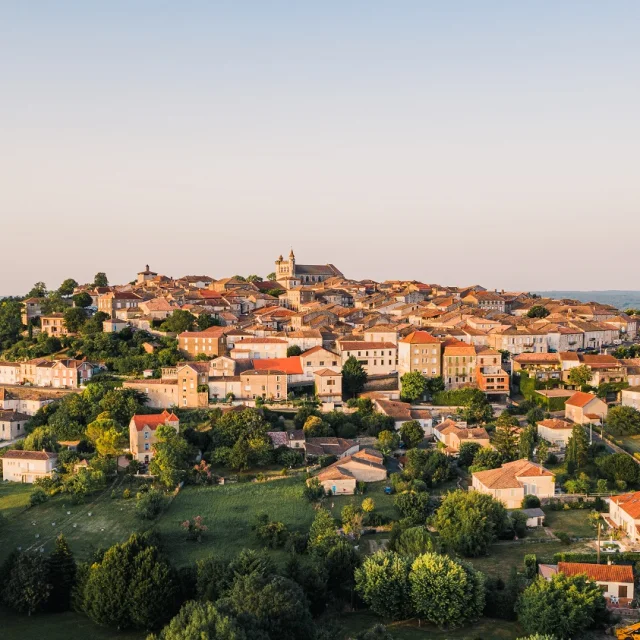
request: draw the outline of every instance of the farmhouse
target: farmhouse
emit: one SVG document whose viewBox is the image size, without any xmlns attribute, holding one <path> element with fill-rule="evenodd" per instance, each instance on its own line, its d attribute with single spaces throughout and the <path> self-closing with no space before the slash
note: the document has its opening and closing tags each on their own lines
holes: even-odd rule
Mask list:
<svg viewBox="0 0 640 640">
<path fill-rule="evenodd" d="M 509 509 L 517 508 L 521 506 L 523 498 L 527 495 L 535 495 L 542 499 L 555 496 L 555 478 L 553 474 L 540 465 L 525 459 L 503 464 L 500 468 L 472 473 L 472 489 L 488 494 L 500 501 Z"/>
<path fill-rule="evenodd" d="M 57 460 L 57 453 L 42 451 L 30 451 L 10 450 L 5 453 L 2 459 L 3 471 L 3 477 L 5 481 L 19 482 L 24 483 L 33 483 L 36 479 L 44 477 L 51 477 L 56 466 Z"/>
<path fill-rule="evenodd" d="M 355 493 L 357 482 L 374 482 L 386 479 L 387 471 L 383 463 L 384 459 L 381 453 L 372 449 L 363 449 L 334 463 L 320 472 L 317 477 L 326 493 L 336 495 L 351 495 Z"/>
</svg>

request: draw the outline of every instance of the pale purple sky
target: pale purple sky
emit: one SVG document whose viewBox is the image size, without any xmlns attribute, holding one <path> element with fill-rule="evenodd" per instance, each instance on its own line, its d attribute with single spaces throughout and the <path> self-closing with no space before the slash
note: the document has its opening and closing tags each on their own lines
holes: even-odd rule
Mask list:
<svg viewBox="0 0 640 640">
<path fill-rule="evenodd" d="M 640 234 L 640 3 L 633 1 L 566 0 L 523 3 L 481 0 L 440 1 L 252 2 L 52 2 L 7 0 L 1 4 L 0 193 L 0 294 L 22 294 L 38 279 L 55 288 L 68 276 L 82 282 L 105 270 L 113 283 L 130 281 L 145 263 L 165 275 L 206 274 L 216 277 L 272 271 L 275 257 L 293 246 L 300 263 L 334 262 L 349 278 L 411 278 L 446 284 L 478 284 L 507 289 L 639 289 L 636 245 Z"/>
</svg>

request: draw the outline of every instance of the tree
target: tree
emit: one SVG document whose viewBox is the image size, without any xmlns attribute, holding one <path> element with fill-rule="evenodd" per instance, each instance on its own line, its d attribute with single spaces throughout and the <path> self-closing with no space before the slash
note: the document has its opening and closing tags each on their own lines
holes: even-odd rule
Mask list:
<svg viewBox="0 0 640 640">
<path fill-rule="evenodd" d="M 109 284 L 108 279 L 106 273 L 102 272 L 99 272 L 94 276 L 93 287 L 107 287 Z"/>
<path fill-rule="evenodd" d="M 210 602 L 187 601 L 183 606 L 178 614 L 162 630 L 158 636 L 150 636 L 147 640 L 192 640 L 204 638 L 208 640 L 246 640 L 246 634 L 233 617 L 223 614 Z"/>
<path fill-rule="evenodd" d="M 75 307 L 84 308 L 91 306 L 93 301 L 91 295 L 83 291 L 73 296 L 72 300 L 75 306 Z"/>
<path fill-rule="evenodd" d="M 351 504 L 347 504 L 343 508 L 341 512 L 342 529 L 346 535 L 350 535 L 356 538 L 359 538 L 361 533 L 363 521 L 363 513 L 361 509 L 355 505 Z"/>
<path fill-rule="evenodd" d="M 306 437 L 323 437 L 332 435 L 332 431 L 328 424 L 323 421 L 319 416 L 314 415 L 310 415 L 305 422 L 303 428 Z"/>
<path fill-rule="evenodd" d="M 403 443 L 410 449 L 418 446 L 424 440 L 424 433 L 420 423 L 416 420 L 410 420 L 402 424 L 400 430 L 400 437 Z"/>
<path fill-rule="evenodd" d="M 635 460 L 625 453 L 615 453 L 601 457 L 596 460 L 598 466 L 601 472 L 606 478 L 615 482 L 624 482 L 628 484 L 634 484 L 638 481 L 639 473 L 639 468 Z"/>
<path fill-rule="evenodd" d="M 49 557 L 47 561 L 48 569 L 47 581 L 51 588 L 51 593 L 48 600 L 48 609 L 55 612 L 66 611 L 70 609 L 71 597 L 72 590 L 75 584 L 76 572 L 76 563 L 64 537 L 61 533 L 56 540 L 54 550 Z"/>
<path fill-rule="evenodd" d="M 15 300 L 5 299 L 0 301 L 0 348 L 4 349 L 8 348 L 18 341 L 23 327 L 21 318 L 22 308 L 22 304 Z"/>
<path fill-rule="evenodd" d="M 306 500 L 311 503 L 318 502 L 324 495 L 324 489 L 320 482 L 317 478 L 312 478 L 307 481 L 303 490 L 303 495 Z"/>
<path fill-rule="evenodd" d="M 368 377 L 362 365 L 354 356 L 350 356 L 347 360 L 342 368 L 343 384 L 344 389 L 351 397 L 355 397 L 363 389 Z"/>
<path fill-rule="evenodd" d="M 589 442 L 584 428 L 581 425 L 577 424 L 572 427 L 572 434 L 567 443 L 566 456 L 567 470 L 571 475 L 576 470 L 582 469 L 587 465 L 588 459 L 588 454 Z"/>
<path fill-rule="evenodd" d="M 587 365 L 582 365 L 573 368 L 569 371 L 568 382 L 573 385 L 580 387 L 586 385 L 591 381 L 592 377 L 592 373 L 590 369 Z"/>
<path fill-rule="evenodd" d="M 614 435 L 636 435 L 640 433 L 640 411 L 630 406 L 617 406 L 609 409 L 606 420 L 605 428 L 610 433 Z"/>
<path fill-rule="evenodd" d="M 469 557 L 476 557 L 485 554 L 490 546 L 504 529 L 506 524 L 507 515 L 503 504 L 490 496 L 476 491 L 468 492 L 457 490 L 446 494 L 433 519 L 433 524 L 439 533 L 442 541 L 450 549 L 462 555 Z"/>
<path fill-rule="evenodd" d="M 424 492 L 406 491 L 395 496 L 394 501 L 394 505 L 398 510 L 408 524 L 415 525 L 423 525 L 431 508 L 430 498 L 428 493 Z"/>
<path fill-rule="evenodd" d="M 57 451 L 57 439 L 50 427 L 36 427 L 33 431 L 26 436 L 24 440 L 24 450 L 31 451 L 40 451 L 44 450 L 54 452 L 52 451 Z"/>
<path fill-rule="evenodd" d="M 44 298 L 47 294 L 47 288 L 45 282 L 39 281 L 34 284 L 31 290 L 27 293 L 26 297 L 29 298 L 35 297 L 38 298 Z"/>
<path fill-rule="evenodd" d="M 548 450 L 549 446 L 545 440 L 540 439 L 536 452 L 536 458 L 538 463 L 543 464 L 547 461 L 548 455 Z"/>
<path fill-rule="evenodd" d="M 182 436 L 173 428 L 167 425 L 162 425 L 156 429 L 156 442 L 153 446 L 154 454 L 149 466 L 150 472 L 158 477 L 159 482 L 168 487 L 174 487 L 183 480 L 190 466 L 190 446 Z"/>
<path fill-rule="evenodd" d="M 308 547 L 311 552 L 315 553 L 320 557 L 326 556 L 330 548 L 336 544 L 339 538 L 337 532 L 334 521 L 330 513 L 325 509 L 319 509 L 310 528 L 309 534 Z"/>
<path fill-rule="evenodd" d="M 392 551 L 381 551 L 367 557 L 355 573 L 355 589 L 373 612 L 387 619 L 396 620 L 402 620 L 411 616 L 412 612 L 410 594 L 409 574 L 411 567 L 410 560 Z"/>
<path fill-rule="evenodd" d="M 397 433 L 391 431 L 385 430 L 378 433 L 377 446 L 384 455 L 388 455 L 398 447 L 400 440 L 400 438 Z"/>
<path fill-rule="evenodd" d="M 289 357 L 300 356 L 302 352 L 302 350 L 299 346 L 294 344 L 295 345 L 290 345 L 287 349 L 286 356 Z"/>
<path fill-rule="evenodd" d="M 3 567 L 3 573 L 7 573 L 4 583 L 1 587 L 2 601 L 10 608 L 22 613 L 32 614 L 43 609 L 51 591 L 51 586 L 48 581 L 48 570 L 47 563 L 41 554 L 34 552 L 23 552 L 10 557 L 8 564 Z"/>
<path fill-rule="evenodd" d="M 64 324 L 67 330 L 72 333 L 76 333 L 81 330 L 87 320 L 87 315 L 84 309 L 80 307 L 72 307 L 65 310 L 63 316 L 64 320 Z"/>
<path fill-rule="evenodd" d="M 602 622 L 606 617 L 606 604 L 601 587 L 583 575 L 569 576 L 558 572 L 548 580 L 540 576 L 523 592 L 516 606 L 519 621 L 527 633 L 553 634 L 561 639 L 581 637 L 584 631 Z"/>
<path fill-rule="evenodd" d="M 491 447 L 483 447 L 478 450 L 473 459 L 473 463 L 469 469 L 471 473 L 484 470 L 494 469 L 500 467 L 502 463 L 502 457 L 500 453 Z"/>
<path fill-rule="evenodd" d="M 537 432 L 536 427 L 530 426 L 522 430 L 519 437 L 518 444 L 518 455 L 519 459 L 525 459 L 532 460 L 536 442 L 536 436 Z"/>
<path fill-rule="evenodd" d="M 261 276 L 253 274 L 251 274 L 246 277 L 247 282 L 251 282 L 252 283 L 257 282 L 261 282 L 264 280 Z"/>
<path fill-rule="evenodd" d="M 440 627 L 454 628 L 476 619 L 482 614 L 485 601 L 483 576 L 468 565 L 456 562 L 447 556 L 427 552 L 414 560 L 409 577 L 412 604 L 417 615 Z"/>
<path fill-rule="evenodd" d="M 545 307 L 541 305 L 533 305 L 527 313 L 527 317 L 532 318 L 544 318 L 550 315 L 550 311 Z"/>
<path fill-rule="evenodd" d="M 363 500 L 361 506 L 362 510 L 367 514 L 372 513 L 375 509 L 375 502 L 373 498 L 368 497 L 364 499 Z"/>
<path fill-rule="evenodd" d="M 418 371 L 412 371 L 404 374 L 401 378 L 401 400 L 408 402 L 415 402 L 424 396 L 427 390 L 427 379 Z"/>
<path fill-rule="evenodd" d="M 276 280 L 276 273 L 274 272 L 272 272 L 268 274 L 267 273 L 266 280 L 272 282 Z"/>
<path fill-rule="evenodd" d="M 221 325 L 220 320 L 207 313 L 201 313 L 198 317 L 196 321 L 199 330 L 203 331 L 213 326 L 217 326 Z"/>
<path fill-rule="evenodd" d="M 510 425 L 501 425 L 496 427 L 492 443 L 494 447 L 504 461 L 509 462 L 515 460 L 518 454 L 518 448 L 519 434 L 518 427 Z"/>
<path fill-rule="evenodd" d="M 489 422 L 493 417 L 493 409 L 483 394 L 481 398 L 474 398 L 469 405 L 464 408 L 461 413 L 462 419 L 466 421 L 470 424 L 483 424 Z"/>
<path fill-rule="evenodd" d="M 195 316 L 186 310 L 180 309 L 176 309 L 172 314 L 165 319 L 161 326 L 161 330 L 168 332 L 180 334 L 180 333 L 192 330 L 196 322 Z"/>
<path fill-rule="evenodd" d="M 435 551 L 434 544 L 432 537 L 424 526 L 415 526 L 404 529 L 394 543 L 393 548 L 399 555 L 407 557 L 416 557 L 422 554 Z"/>
<path fill-rule="evenodd" d="M 58 289 L 58 293 L 62 296 L 72 296 L 74 289 L 79 285 L 73 278 L 69 278 L 64 280 Z"/>
<path fill-rule="evenodd" d="M 544 412 L 540 406 L 536 406 L 527 411 L 526 417 L 528 424 L 534 427 L 536 424 L 544 419 Z"/>
<path fill-rule="evenodd" d="M 460 444 L 458 459 L 458 464 L 462 467 L 469 467 L 473 462 L 474 458 L 480 449 L 481 447 L 479 443 L 466 441 Z"/>
</svg>

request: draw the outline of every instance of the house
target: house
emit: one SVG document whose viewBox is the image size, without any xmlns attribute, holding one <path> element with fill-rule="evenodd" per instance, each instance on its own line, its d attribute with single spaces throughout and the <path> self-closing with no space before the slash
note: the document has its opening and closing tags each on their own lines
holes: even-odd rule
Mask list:
<svg viewBox="0 0 640 640">
<path fill-rule="evenodd" d="M 27 326 L 34 318 L 41 316 L 42 312 L 42 304 L 45 300 L 45 298 L 31 297 L 22 301 L 23 307 L 21 315 L 22 323 Z"/>
<path fill-rule="evenodd" d="M 141 284 L 147 281 L 153 280 L 158 274 L 149 270 L 149 265 L 145 265 L 145 270 L 137 273 L 137 277 L 137 281 L 136 279 L 137 284 Z"/>
<path fill-rule="evenodd" d="M 640 538 L 640 491 L 621 495 L 611 496 L 607 501 L 609 504 L 609 515 L 605 520 L 611 527 L 622 530 L 630 540 L 637 542 Z"/>
<path fill-rule="evenodd" d="M 307 458 L 315 458 L 327 455 L 332 455 L 339 459 L 343 458 L 357 452 L 360 448 L 358 443 L 354 440 L 335 437 L 313 437 L 306 439 L 305 448 Z"/>
<path fill-rule="evenodd" d="M 0 387 L 0 409 L 9 410 L 14 410 L 32 416 L 36 414 L 40 408 L 57 400 L 63 397 L 69 393 L 60 390 L 46 389 L 37 389 L 25 387 L 16 387 L 6 388 Z"/>
<path fill-rule="evenodd" d="M 282 358 L 271 358 L 257 359 L 252 361 L 254 369 L 260 371 L 271 369 L 281 371 L 286 374 L 288 385 L 305 382 L 310 383 L 304 376 L 300 355 Z M 242 360 L 237 362 L 243 362 Z"/>
<path fill-rule="evenodd" d="M 552 576 L 558 573 L 562 573 L 568 576 L 584 575 L 602 588 L 604 597 L 608 601 L 614 600 L 615 604 L 626 605 L 634 599 L 634 584 L 633 567 L 629 565 L 560 562 L 556 565 L 544 564 L 539 565 L 538 571 L 546 580 L 550 580 Z"/>
<path fill-rule="evenodd" d="M 538 508 L 530 508 L 528 509 L 521 509 L 522 513 L 524 513 L 527 518 L 526 523 L 527 528 L 535 528 L 543 526 L 546 515 L 542 509 Z"/>
<path fill-rule="evenodd" d="M 224 327 L 212 326 L 203 331 L 189 331 L 183 332 L 178 335 L 178 348 L 184 353 L 194 358 L 202 353 L 209 358 L 214 358 L 225 354 L 227 347 Z"/>
<path fill-rule="evenodd" d="M 399 430 L 404 423 L 410 421 L 414 420 L 418 422 L 422 428 L 425 437 L 433 435 L 433 418 L 431 412 L 425 409 L 414 408 L 410 403 L 382 398 L 375 398 L 373 402 L 375 409 L 383 414 L 393 418 L 395 430 Z"/>
<path fill-rule="evenodd" d="M 487 494 L 500 501 L 509 509 L 520 508 L 525 495 L 535 495 L 540 498 L 552 498 L 555 494 L 555 476 L 541 465 L 524 459 L 504 464 L 500 468 L 472 473 L 472 489 Z"/>
<path fill-rule="evenodd" d="M 540 437 L 550 443 L 563 449 L 566 448 L 568 441 L 572 434 L 573 424 L 561 419 L 547 419 L 537 423 L 537 432 Z"/>
<path fill-rule="evenodd" d="M 571 396 L 566 402 L 565 407 L 565 418 L 578 424 L 592 424 L 599 423 L 605 419 L 607 414 L 608 408 L 607 403 L 599 398 L 594 394 L 578 391 Z"/>
<path fill-rule="evenodd" d="M 240 392 L 239 399 L 248 400 L 253 400 L 260 398 L 267 400 L 277 400 L 286 399 L 288 394 L 287 378 L 287 374 L 281 370 L 267 369 L 262 370 L 250 369 L 240 374 Z"/>
<path fill-rule="evenodd" d="M 12 440 L 25 434 L 24 428 L 26 423 L 30 418 L 30 416 L 13 410 L 6 410 L 0 409 L 0 440 Z"/>
<path fill-rule="evenodd" d="M 288 431 L 267 432 L 267 434 L 271 440 L 274 448 L 283 447 L 287 447 L 293 449 L 300 449 L 304 450 L 305 444 L 305 438 L 304 431 L 301 429 Z"/>
<path fill-rule="evenodd" d="M 321 346 L 317 346 L 308 350 L 301 354 L 300 358 L 304 373 L 305 378 L 310 380 L 314 378 L 315 372 L 328 368 L 336 371 L 341 369 L 341 359 L 340 355 Z"/>
<path fill-rule="evenodd" d="M 385 375 L 397 371 L 397 347 L 394 343 L 382 342 L 358 341 L 346 341 L 339 340 L 337 344 L 341 357 L 341 366 L 344 366 L 349 357 L 355 357 L 362 365 L 365 371 L 369 375 Z"/>
<path fill-rule="evenodd" d="M 0 361 L 0 384 L 14 385 L 19 384 L 22 380 L 20 373 L 21 370 L 20 363 L 14 362 Z"/>
<path fill-rule="evenodd" d="M 314 373 L 315 395 L 324 403 L 342 403 L 342 375 L 341 371 L 337 371 L 327 368 L 318 370 Z"/>
<path fill-rule="evenodd" d="M 384 465 L 384 456 L 376 450 L 365 448 L 341 459 L 324 469 L 316 476 L 326 493 L 334 495 L 354 495 L 358 482 L 375 482 L 385 480 L 387 476 L 387 471 Z"/>
<path fill-rule="evenodd" d="M 112 319 L 116 317 L 116 312 L 122 310 L 130 309 L 138 306 L 139 303 L 143 301 L 142 297 L 132 292 L 116 291 L 110 291 L 103 294 L 98 297 L 98 311 L 104 312 Z"/>
<path fill-rule="evenodd" d="M 413 371 L 419 371 L 424 377 L 437 377 L 441 375 L 442 348 L 442 341 L 425 331 L 413 331 L 397 342 L 398 348 L 398 371 L 400 376 Z"/>
<path fill-rule="evenodd" d="M 633 386 L 626 389 L 623 389 L 621 393 L 621 404 L 624 406 L 629 406 L 634 408 L 640 411 L 640 386 Z"/>
<path fill-rule="evenodd" d="M 116 318 L 112 319 L 111 318 L 103 321 L 103 333 L 118 333 L 129 326 L 129 323 L 127 321 Z"/>
<path fill-rule="evenodd" d="M 58 457 L 56 453 L 44 451 L 29 451 L 11 450 L 6 452 L 2 458 L 3 477 L 5 481 L 28 483 L 33 483 L 36 479 L 46 477 L 51 477 L 56 466 Z"/>
<path fill-rule="evenodd" d="M 61 313 L 54 313 L 47 315 L 43 315 L 40 317 L 41 323 L 41 331 L 51 337 L 56 337 L 68 335 L 68 331 L 64 322 L 64 315 Z"/>
<path fill-rule="evenodd" d="M 434 434 L 437 440 L 446 445 L 446 452 L 454 454 L 459 452 L 461 445 L 466 442 L 474 442 L 480 445 L 480 447 L 486 447 L 490 446 L 490 440 L 488 432 L 482 427 L 468 428 L 465 423 L 457 423 L 449 419 L 442 422 L 434 428 Z"/>
<path fill-rule="evenodd" d="M 446 389 L 457 389 L 463 387 L 476 386 L 476 349 L 474 346 L 453 338 L 449 338 L 444 343 L 442 375 L 444 379 Z"/>
<path fill-rule="evenodd" d="M 286 354 L 288 346 L 288 342 L 285 339 L 265 337 L 247 337 L 242 340 L 235 342 L 235 346 L 230 353 L 231 357 L 235 359 L 240 357 L 244 358 L 253 359 L 286 358 Z M 242 353 L 241 357 L 238 353 Z"/>
<path fill-rule="evenodd" d="M 504 396 L 510 394 L 510 383 L 509 376 L 502 368 L 501 361 L 501 355 L 498 351 L 485 347 L 476 347 L 476 382 L 479 389 L 489 396 Z"/>
<path fill-rule="evenodd" d="M 163 425 L 170 426 L 179 432 L 179 420 L 175 413 L 164 410 L 161 414 L 138 415 L 134 415 L 131 419 L 129 426 L 129 433 L 130 451 L 135 459 L 140 462 L 147 463 L 153 458 L 153 444 L 157 443 L 156 432 L 158 427 Z"/>
</svg>

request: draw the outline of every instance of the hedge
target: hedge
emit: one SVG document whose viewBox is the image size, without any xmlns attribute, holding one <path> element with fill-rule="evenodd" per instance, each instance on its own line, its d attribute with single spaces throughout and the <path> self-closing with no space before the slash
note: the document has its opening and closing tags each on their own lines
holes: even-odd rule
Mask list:
<svg viewBox="0 0 640 640">
<path fill-rule="evenodd" d="M 553 560 L 556 565 L 559 562 L 590 563 L 594 564 L 597 563 L 597 553 L 562 552 L 554 554 Z M 601 564 L 603 559 L 610 561 L 615 564 L 634 564 L 640 560 L 640 552 L 618 552 L 616 553 L 601 553 Z"/>
</svg>

